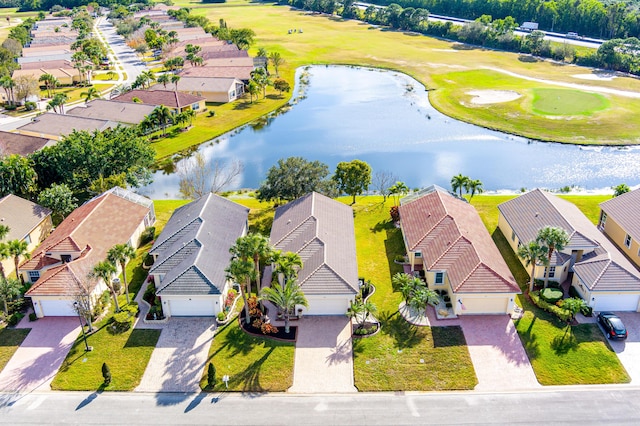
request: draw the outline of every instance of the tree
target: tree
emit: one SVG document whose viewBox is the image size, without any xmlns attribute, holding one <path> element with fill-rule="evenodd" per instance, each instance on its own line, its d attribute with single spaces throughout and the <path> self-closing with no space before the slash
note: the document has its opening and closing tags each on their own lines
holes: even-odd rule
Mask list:
<svg viewBox="0 0 640 426">
<path fill-rule="evenodd" d="M 92 86 L 87 91 L 81 92 L 80 96 L 84 98 L 85 104 L 86 104 L 92 100 L 101 98 L 101 94 L 100 93 L 96 88 Z"/>
<path fill-rule="evenodd" d="M 130 302 L 130 298 L 129 294 L 127 277 L 126 272 L 126 263 L 130 260 L 136 258 L 136 252 L 134 248 L 128 244 L 117 244 L 112 247 L 108 250 L 107 257 L 108 261 L 115 265 L 117 264 L 121 267 L 127 303 L 128 305 Z"/>
<path fill-rule="evenodd" d="M 160 126 L 162 130 L 163 137 L 166 136 L 166 127 L 172 122 L 173 118 L 173 114 L 169 108 L 163 105 L 159 105 L 153 110 L 149 116 L 151 121 Z"/>
<path fill-rule="evenodd" d="M 2 299 L 4 304 L 4 309 L 5 315 L 9 315 L 8 308 L 8 302 L 12 300 L 16 297 L 20 295 L 22 284 L 19 280 L 10 278 L 0 277 L 0 299 Z"/>
<path fill-rule="evenodd" d="M 102 279 L 108 288 L 111 294 L 113 299 L 116 313 L 120 311 L 120 308 L 118 302 L 117 293 L 118 293 L 112 281 L 112 277 L 116 272 L 116 268 L 111 262 L 107 261 L 102 261 L 96 264 L 91 272 L 91 275 L 96 278 Z"/>
<path fill-rule="evenodd" d="M 58 80 L 52 75 L 48 73 L 44 74 L 42 74 L 38 80 L 39 82 L 43 82 L 47 91 L 48 97 L 52 97 L 52 90 L 57 86 L 58 82 Z"/>
<path fill-rule="evenodd" d="M 356 300 L 350 304 L 350 306 L 347 311 L 347 316 L 352 319 L 355 319 L 358 325 L 358 329 L 363 329 L 365 325 L 366 321 L 370 314 L 375 314 L 377 311 L 376 305 L 369 301 Z"/>
<path fill-rule="evenodd" d="M 238 238 L 235 243 L 230 249 L 233 258 L 249 259 L 253 260 L 254 268 L 253 278 L 256 282 L 256 293 L 258 293 L 260 286 L 260 260 L 270 257 L 273 252 L 273 247 L 271 246 L 267 237 L 258 233 L 250 233 L 246 235 Z M 249 293 L 251 293 L 251 287 L 249 287 Z"/>
<path fill-rule="evenodd" d="M 412 276 L 406 273 L 396 273 L 392 278 L 392 284 L 394 289 L 398 289 L 401 293 L 406 303 L 408 303 L 413 291 L 414 285 L 414 281 Z"/>
<path fill-rule="evenodd" d="M 73 194 L 73 192 L 66 183 L 58 184 L 53 183 L 49 188 L 42 191 L 38 196 L 38 204 L 39 204 L 52 210 L 54 215 L 58 216 L 60 218 L 60 222 L 77 207 L 77 199 Z"/>
<path fill-rule="evenodd" d="M 373 176 L 372 183 L 374 187 L 383 198 L 383 202 L 386 202 L 387 198 L 391 194 L 391 190 L 393 183 L 397 181 L 397 177 L 391 172 L 382 170 L 384 171 L 377 171 Z"/>
<path fill-rule="evenodd" d="M 10 194 L 14 194 L 26 198 L 30 198 L 29 195 L 35 190 L 37 175 L 31 162 L 28 158 L 23 157 L 17 154 L 13 154 L 0 159 L 0 198 Z"/>
<path fill-rule="evenodd" d="M 64 114 L 64 105 L 68 99 L 68 95 L 65 93 L 56 93 L 53 97 L 47 104 L 47 110 L 53 109 L 53 111 L 60 114 Z"/>
<path fill-rule="evenodd" d="M 9 257 L 8 248 L 7 243 L 1 242 L 0 243 L 0 279 L 6 279 L 6 275 L 2 261 L 3 261 Z"/>
<path fill-rule="evenodd" d="M 17 240 L 12 240 L 6 243 L 6 248 L 8 256 L 13 258 L 14 262 L 15 268 L 16 279 L 20 280 L 19 272 L 19 268 L 20 258 L 23 257 L 26 259 L 30 259 L 30 254 L 28 250 L 28 242 L 15 239 Z"/>
<path fill-rule="evenodd" d="M 249 259 L 243 259 L 233 256 L 229 265 L 225 270 L 227 278 L 238 284 L 244 303 L 246 325 L 250 323 L 250 317 L 248 303 L 248 294 L 250 294 L 250 285 L 251 281 L 254 277 L 255 272 L 253 262 Z"/>
<path fill-rule="evenodd" d="M 165 72 L 157 77 L 157 83 L 162 84 L 164 85 L 162 86 L 166 89 L 168 82 L 169 84 L 171 80 L 171 76 Z"/>
<path fill-rule="evenodd" d="M 452 177 L 451 182 L 451 184 L 453 192 L 459 191 L 460 198 L 462 198 L 462 190 L 466 188 L 469 181 L 469 177 L 461 174 Z"/>
<path fill-rule="evenodd" d="M 396 183 L 389 188 L 389 194 L 394 196 L 394 205 L 397 206 L 399 202 L 399 198 L 409 192 L 409 188 L 408 187 L 404 182 L 398 181 Z"/>
<path fill-rule="evenodd" d="M 210 389 L 211 389 L 215 386 L 216 382 L 216 370 L 212 362 L 211 364 L 211 361 L 208 365 L 207 374 L 207 384 L 209 388 Z"/>
<path fill-rule="evenodd" d="M 290 85 L 285 79 L 279 78 L 275 80 L 274 79 L 273 85 L 274 89 L 278 90 L 280 96 L 281 94 L 282 96 L 282 92 L 289 92 L 290 90 Z"/>
<path fill-rule="evenodd" d="M 5 91 L 7 95 L 8 103 L 11 105 L 15 104 L 14 92 L 15 88 L 15 82 L 10 76 L 6 75 L 0 78 L 0 85 Z"/>
<path fill-rule="evenodd" d="M 107 364 L 103 363 L 101 368 L 102 374 L 104 381 L 104 385 L 109 385 L 112 379 L 112 376 L 109 368 Z"/>
<path fill-rule="evenodd" d="M 34 77 L 26 75 L 18 76 L 15 80 L 14 78 L 15 87 L 14 89 L 16 97 L 24 102 L 26 102 L 30 96 L 34 96 L 38 95 L 39 91 L 38 81 Z"/>
<path fill-rule="evenodd" d="M 483 185 L 481 181 L 476 179 L 469 179 L 466 185 L 466 189 L 470 194 L 470 201 L 476 193 L 480 194 L 484 192 L 484 190 Z"/>
<path fill-rule="evenodd" d="M 575 318 L 576 314 L 580 312 L 584 308 L 588 305 L 583 299 L 575 297 L 571 297 L 573 298 L 568 298 L 563 300 L 562 304 L 562 308 L 570 312 L 570 322 Z"/>
<path fill-rule="evenodd" d="M 533 291 L 535 275 L 535 269 L 538 262 L 541 262 L 545 267 L 548 266 L 548 256 L 547 258 L 548 247 L 539 245 L 537 241 L 530 241 L 530 242 L 519 247 L 517 253 L 518 257 L 525 261 L 526 266 L 532 266 L 530 278 L 529 292 Z"/>
<path fill-rule="evenodd" d="M 278 68 L 285 63 L 285 61 L 282 57 L 280 53 L 276 51 L 270 53 L 268 58 L 270 63 L 273 65 L 275 72 L 276 76 L 279 76 Z"/>
<path fill-rule="evenodd" d="M 257 100 L 258 95 L 260 91 L 260 86 L 254 80 L 250 80 L 247 86 L 247 91 L 250 95 L 250 103 L 253 103 L 253 97 L 255 94 Z"/>
<path fill-rule="evenodd" d="M 338 190 L 352 196 L 352 204 L 355 204 L 355 197 L 366 191 L 371 183 L 371 167 L 365 162 L 357 159 L 350 162 L 342 162 L 338 163 L 333 179 L 336 183 Z"/>
<path fill-rule="evenodd" d="M 569 236 L 563 228 L 547 226 L 538 231 L 536 242 L 541 245 L 545 246 L 547 249 L 547 253 L 548 263 L 545 269 L 545 275 L 544 288 L 547 288 L 549 276 L 549 268 L 551 263 L 551 259 L 554 251 L 561 251 L 569 242 Z"/>
<path fill-rule="evenodd" d="M 261 299 L 270 301 L 272 303 L 281 310 L 282 310 L 285 323 L 285 333 L 290 333 L 290 315 L 295 309 L 297 305 L 308 307 L 308 302 L 303 292 L 295 280 L 290 280 L 281 285 L 277 282 L 272 283 L 270 287 L 263 288 L 261 292 Z"/>
<path fill-rule="evenodd" d="M 438 294 L 434 291 L 428 288 L 418 279 L 420 281 L 420 285 L 415 286 L 411 297 L 409 300 L 409 304 L 411 308 L 417 311 L 424 311 L 428 305 L 436 306 L 440 301 Z"/>
<path fill-rule="evenodd" d="M 10 230 L 10 229 L 8 226 L 0 224 L 0 240 L 4 239 L 8 234 Z"/>
<path fill-rule="evenodd" d="M 623 183 L 611 188 L 615 191 L 614 192 L 613 197 L 616 197 L 625 193 L 629 192 L 630 190 L 629 186 L 624 183 Z"/>
<path fill-rule="evenodd" d="M 216 159 L 210 164 L 207 163 L 203 154 L 197 151 L 193 157 L 180 163 L 177 170 L 179 177 L 179 189 L 180 193 L 184 198 L 191 199 L 196 199 L 205 195 L 210 192 L 217 193 L 221 191 L 230 184 L 237 176 L 241 175 L 244 170 L 244 164 L 240 161 L 233 161 L 226 163 L 222 160 Z"/>
<path fill-rule="evenodd" d="M 322 162 L 316 161 L 311 162 L 301 157 L 290 157 L 286 159 L 279 159 L 277 165 L 273 166 L 269 169 L 265 180 L 260 186 L 257 193 L 257 198 L 262 201 L 282 200 L 287 201 L 292 201 L 310 192 L 315 191 L 327 195 L 331 193 L 329 181 L 326 178 L 329 173 L 328 166 Z"/>
<path fill-rule="evenodd" d="M 175 85 L 175 91 L 178 91 L 178 84 L 180 80 L 181 77 L 178 75 L 172 75 L 171 78 L 171 83 Z"/>
<path fill-rule="evenodd" d="M 299 254 L 291 252 L 288 252 L 283 254 L 278 251 L 273 251 L 273 255 L 271 259 L 273 263 L 273 277 L 278 280 L 281 284 L 288 281 L 297 279 L 298 271 L 303 267 L 303 263 Z"/>
<path fill-rule="evenodd" d="M 255 32 L 253 30 L 246 28 L 242 29 L 231 29 L 230 34 L 232 43 L 236 45 L 239 50 L 248 50 L 250 46 L 254 43 Z"/>
</svg>

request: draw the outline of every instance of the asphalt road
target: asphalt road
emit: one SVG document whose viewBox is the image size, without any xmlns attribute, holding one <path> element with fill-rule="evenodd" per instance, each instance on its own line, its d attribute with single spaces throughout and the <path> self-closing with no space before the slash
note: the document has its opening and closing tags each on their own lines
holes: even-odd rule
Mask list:
<svg viewBox="0 0 640 426">
<path fill-rule="evenodd" d="M 625 386 L 600 386 L 596 387 L 553 388 L 530 392 L 492 393 L 467 392 L 406 394 L 402 393 L 367 393 L 344 395 L 318 395 L 300 396 L 284 394 L 251 395 L 229 394 L 169 394 L 58 392 L 36 393 L 25 395 L 0 395 L 0 424 L 20 425 L 25 424 L 137 424 L 168 425 L 183 424 L 234 425 L 239 424 L 322 425 L 497 424 L 543 424 L 547 425 L 634 424 L 640 423 L 640 388 Z"/>
</svg>

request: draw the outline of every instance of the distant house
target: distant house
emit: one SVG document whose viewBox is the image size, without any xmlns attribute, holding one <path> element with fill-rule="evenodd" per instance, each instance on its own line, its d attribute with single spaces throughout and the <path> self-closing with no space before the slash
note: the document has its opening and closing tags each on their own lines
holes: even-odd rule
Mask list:
<svg viewBox="0 0 640 426">
<path fill-rule="evenodd" d="M 81 117 L 71 115 L 51 113 L 46 113 L 36 117 L 29 123 L 15 129 L 19 134 L 34 136 L 55 141 L 61 140 L 63 136 L 70 134 L 75 130 L 92 132 L 97 130 L 102 131 L 111 128 L 117 127 L 118 123 L 113 121 Z"/>
<path fill-rule="evenodd" d="M 131 102 L 116 101 L 101 99 L 96 99 L 89 102 L 84 106 L 79 106 L 69 110 L 66 115 L 112 121 L 121 123 L 127 125 L 138 125 L 149 115 L 153 112 L 156 106 Z"/>
<path fill-rule="evenodd" d="M 248 227 L 248 209 L 225 198 L 211 193 L 177 209 L 171 217 L 150 251 L 154 259 L 154 264 L 149 273 L 153 277 L 156 288 L 156 294 L 161 297 L 164 316 L 215 316 L 223 309 L 225 297 L 232 284 L 226 277 L 225 269 L 229 265 L 231 258 L 229 250 L 238 238 L 246 234 Z"/>
<path fill-rule="evenodd" d="M 132 90 L 112 99 L 114 101 L 119 101 L 132 102 L 134 98 L 140 99 L 141 103 L 156 106 L 163 105 L 177 113 L 183 112 L 189 110 L 193 110 L 197 112 L 203 111 L 206 107 L 205 98 L 177 91 L 167 90 Z"/>
<path fill-rule="evenodd" d="M 153 225 L 155 221 L 155 214 L 152 201 L 121 188 L 116 187 L 89 201 L 72 212 L 43 242 L 33 254 L 31 258 L 19 267 L 25 281 L 33 283 L 25 295 L 32 299 L 35 312 L 38 317 L 51 316 L 71 316 L 78 315 L 72 306 L 78 294 L 89 295 L 94 302 L 107 288 L 104 282 L 87 277 L 96 264 L 106 259 L 108 250 L 116 244 L 128 244 L 134 247 L 138 247 L 140 236 L 146 227 Z"/>
<path fill-rule="evenodd" d="M 353 214 L 351 207 L 320 194 L 313 192 L 276 209 L 270 237 L 270 242 L 275 248 L 284 252 L 292 252 L 300 255 L 303 265 L 298 274 L 298 282 L 308 301 L 309 306 L 305 310 L 305 315 L 344 315 L 352 302 L 359 289 Z M 271 267 L 265 269 L 262 286 L 268 286 L 271 282 Z"/>
<path fill-rule="evenodd" d="M 14 240 L 25 241 L 28 245 L 27 249 L 30 253 L 40 244 L 51 231 L 52 227 L 51 210 L 12 194 L 0 198 L 0 224 L 9 227 L 9 232 L 3 241 L 10 241 Z M 7 277 L 15 273 L 15 264 L 13 258 L 2 259 L 2 266 Z"/>
<path fill-rule="evenodd" d="M 205 66 L 199 67 L 184 68 L 179 74 L 182 78 L 187 77 L 197 77 L 220 78 L 234 78 L 247 83 L 251 78 L 251 73 L 254 69 L 253 65 L 247 66 Z"/>
<path fill-rule="evenodd" d="M 521 292 L 514 278 L 474 207 L 441 188 L 433 186 L 418 193 L 402 199 L 399 209 L 401 229 L 411 270 L 424 277 L 428 287 L 434 290 L 444 290 L 449 295 L 455 314 L 503 314 L 513 312 L 515 296 Z"/>
<path fill-rule="evenodd" d="M 634 263 L 636 267 L 640 268 L 640 188 L 636 190 L 623 194 L 604 202 L 600 204 L 601 212 L 598 226 L 621 251 Z"/>
<path fill-rule="evenodd" d="M 78 71 L 71 67 L 67 68 L 34 68 L 15 70 L 11 78 L 15 79 L 21 76 L 28 76 L 33 78 L 38 81 L 42 75 L 49 74 L 56 78 L 61 86 L 71 85 L 75 82 L 79 81 L 80 77 Z M 38 83 L 43 85 L 43 83 Z"/>
<path fill-rule="evenodd" d="M 206 102 L 224 103 L 233 101 L 244 95 L 244 82 L 233 78 L 182 77 L 179 82 L 179 86 L 180 92 L 184 92 L 201 97 L 205 98 Z M 156 84 L 149 89 L 152 90 L 164 90 L 163 84 Z"/>
<path fill-rule="evenodd" d="M 514 251 L 521 245 L 535 239 L 539 230 L 547 226 L 559 227 L 565 230 L 569 236 L 569 243 L 562 251 L 554 251 L 548 270 L 549 280 L 561 282 L 568 280 L 586 302 L 596 311 L 638 311 L 640 304 L 640 273 L 634 266 L 596 226 L 573 204 L 547 192 L 536 189 L 499 205 L 499 227 Z M 546 268 L 539 264 L 535 269 L 534 278 L 544 279 Z"/>
<path fill-rule="evenodd" d="M 8 155 L 17 154 L 22 156 L 26 156 L 43 148 L 51 143 L 50 139 L 10 132 L 0 131 L 0 152 L 3 155 Z"/>
</svg>

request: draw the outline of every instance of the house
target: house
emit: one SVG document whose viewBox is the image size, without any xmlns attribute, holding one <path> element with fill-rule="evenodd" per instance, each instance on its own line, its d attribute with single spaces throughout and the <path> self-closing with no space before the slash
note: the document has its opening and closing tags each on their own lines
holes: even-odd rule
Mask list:
<svg viewBox="0 0 640 426">
<path fill-rule="evenodd" d="M 156 288 L 156 294 L 161 298 L 163 311 L 166 317 L 177 316 L 215 316 L 222 310 L 227 293 L 233 284 L 226 276 L 225 270 L 231 261 L 230 248 L 238 238 L 246 234 L 248 229 L 248 215 L 249 209 L 220 196 L 211 193 L 177 209 L 171 217 L 150 251 L 154 259 L 154 263 L 149 273 L 153 277 Z"/>
<path fill-rule="evenodd" d="M 201 97 L 205 98 L 206 102 L 224 103 L 233 101 L 244 95 L 244 83 L 238 79 L 232 78 L 218 78 L 196 77 L 182 77 L 179 82 L 179 86 L 180 92 L 184 92 Z M 149 89 L 152 90 L 164 90 L 163 84 L 156 84 Z"/>
<path fill-rule="evenodd" d="M 411 270 L 424 278 L 429 288 L 433 290 L 443 290 L 449 295 L 455 315 L 482 314 L 507 314 L 513 312 L 515 296 L 521 292 L 514 278 L 474 207 L 447 191 L 436 186 L 432 186 L 402 199 L 399 208 L 401 229 Z"/>
<path fill-rule="evenodd" d="M 36 69 L 40 68 L 49 69 L 65 68 L 66 69 L 73 69 L 73 62 L 66 60 L 53 60 L 51 61 L 42 61 L 27 63 L 21 65 L 21 69 Z"/>
<path fill-rule="evenodd" d="M 38 81 L 42 75 L 49 74 L 56 78 L 60 86 L 71 85 L 80 80 L 80 76 L 77 70 L 71 67 L 67 68 L 33 68 L 14 70 L 12 77 L 15 79 L 21 76 L 26 76 L 31 77 Z M 44 86 L 43 81 L 38 83 Z"/>
<path fill-rule="evenodd" d="M 354 227 L 353 210 L 348 206 L 318 193 L 313 192 L 276 209 L 270 237 L 271 244 L 280 251 L 297 253 L 304 264 L 298 273 L 298 283 L 305 295 L 309 305 L 305 311 L 305 315 L 344 315 L 353 301 L 359 289 Z M 263 286 L 271 284 L 271 267 L 265 269 Z"/>
<path fill-rule="evenodd" d="M 540 189 L 536 189 L 499 205 L 499 219 L 498 226 L 515 252 L 521 245 L 535 239 L 539 230 L 547 226 L 559 227 L 565 230 L 569 236 L 569 242 L 563 250 L 554 252 L 548 268 L 549 280 L 561 282 L 569 281 L 587 303 L 596 311 L 638 311 L 640 303 L 640 273 L 626 257 L 597 228 L 575 205 Z M 539 264 L 534 270 L 534 278 L 544 279 L 546 268 Z"/>
<path fill-rule="evenodd" d="M 604 202 L 600 204 L 601 211 L 598 228 L 620 249 L 637 268 L 640 268 L 640 188 L 636 190 L 623 194 Z"/>
<path fill-rule="evenodd" d="M 12 194 L 10 194 L 0 199 L 0 224 L 9 227 L 9 233 L 3 238 L 3 242 L 15 240 L 24 241 L 28 244 L 27 248 L 28 252 L 32 252 L 45 238 L 51 231 L 52 227 L 51 210 Z M 13 258 L 9 258 L 1 260 L 5 275 L 8 276 L 15 273 L 15 263 Z"/>
<path fill-rule="evenodd" d="M 79 117 L 70 115 L 51 113 L 46 113 L 36 117 L 29 123 L 15 129 L 19 134 L 34 136 L 55 141 L 61 140 L 63 136 L 70 134 L 75 130 L 92 132 L 95 131 L 102 131 L 111 128 L 117 127 L 118 123 L 107 120 Z"/>
<path fill-rule="evenodd" d="M 152 201 L 121 188 L 116 187 L 85 203 L 72 212 L 43 242 L 33 254 L 31 258 L 19 267 L 24 280 L 33 284 L 25 295 L 31 298 L 37 316 L 72 316 L 77 315 L 72 304 L 80 294 L 89 295 L 93 303 L 107 288 L 104 282 L 87 278 L 96 264 L 106 259 L 108 250 L 116 244 L 129 244 L 134 247 L 138 247 L 140 236 L 144 230 L 155 223 L 155 214 Z"/>
<path fill-rule="evenodd" d="M 44 138 L 3 131 L 0 131 L 0 152 L 3 155 L 8 155 L 17 154 L 22 156 L 26 156 L 43 148 L 52 143 L 48 138 Z"/>
<path fill-rule="evenodd" d="M 140 103 L 156 106 L 164 105 L 175 113 L 180 113 L 189 110 L 193 110 L 197 112 L 203 111 L 206 107 L 205 98 L 177 91 L 167 90 L 155 90 L 151 91 L 145 90 L 132 90 L 115 97 L 110 100 L 118 101 L 132 102 L 135 97 L 142 102 Z"/>
<path fill-rule="evenodd" d="M 54 61 L 71 61 L 72 57 L 72 51 L 56 51 L 52 53 L 43 53 L 36 55 L 24 57 L 24 56 L 17 58 L 17 62 L 22 66 L 29 63 L 45 62 Z"/>
<path fill-rule="evenodd" d="M 85 106 L 78 106 L 68 111 L 67 114 L 72 116 L 106 120 L 114 122 L 118 122 L 127 125 L 138 125 L 155 109 L 154 105 L 143 104 L 132 102 L 128 102 L 99 99 L 95 99 L 85 104 Z"/>
<path fill-rule="evenodd" d="M 228 78 L 234 78 L 247 83 L 251 78 L 251 73 L 254 69 L 253 65 L 249 66 L 205 66 L 188 68 L 183 69 L 179 74 L 181 78 L 190 77 Z"/>
</svg>

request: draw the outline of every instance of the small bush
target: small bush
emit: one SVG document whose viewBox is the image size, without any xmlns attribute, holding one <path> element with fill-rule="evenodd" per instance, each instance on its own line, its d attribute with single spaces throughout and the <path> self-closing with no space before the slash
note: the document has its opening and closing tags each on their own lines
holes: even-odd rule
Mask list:
<svg viewBox="0 0 640 426">
<path fill-rule="evenodd" d="M 155 284 L 152 282 L 148 284 L 148 285 L 143 296 L 143 300 L 144 300 L 151 305 L 153 305 L 155 298 L 155 290 L 156 292 Z"/>
<path fill-rule="evenodd" d="M 16 326 L 19 322 L 24 316 L 25 315 L 19 312 L 14 312 L 9 318 L 7 322 L 9 326 Z"/>
<path fill-rule="evenodd" d="M 561 287 L 561 283 L 557 281 L 548 280 L 547 288 L 551 288 L 560 289 Z M 544 281 L 543 282 L 544 284 Z"/>
<path fill-rule="evenodd" d="M 224 312 L 219 312 L 217 315 L 217 320 L 221 322 L 223 322 L 226 318 L 226 316 Z"/>
<path fill-rule="evenodd" d="M 400 221 L 400 217 L 399 210 L 397 206 L 392 206 L 390 209 L 390 215 L 393 222 L 398 222 Z"/>
<path fill-rule="evenodd" d="M 593 315 L 593 308 L 590 306 L 586 305 L 581 308 L 581 314 L 587 317 L 592 317 Z"/>
<path fill-rule="evenodd" d="M 215 112 L 214 110 L 209 110 L 208 113 L 208 117 L 214 117 L 216 113 Z"/>
<path fill-rule="evenodd" d="M 102 375 L 104 380 L 104 384 L 107 385 L 109 385 L 111 381 L 112 378 L 110 370 L 107 364 L 105 363 L 103 363 L 102 368 Z"/>
<path fill-rule="evenodd" d="M 5 104 L 4 107 L 6 110 L 11 111 L 15 111 L 17 109 L 17 105 L 13 104 Z"/>
<path fill-rule="evenodd" d="M 130 312 L 124 310 L 120 312 L 113 315 L 112 320 L 112 326 L 111 324 L 112 330 L 116 333 L 122 333 L 130 329 L 133 324 L 133 317 Z"/>
<path fill-rule="evenodd" d="M 572 286 L 570 286 L 569 289 L 569 297 L 576 297 L 580 298 L 581 297 L 576 288 Z"/>
<path fill-rule="evenodd" d="M 37 105 L 36 103 L 31 101 L 27 101 L 26 103 L 25 101 L 25 107 L 26 111 L 32 111 L 36 109 Z"/>
<path fill-rule="evenodd" d="M 278 329 L 270 323 L 264 323 L 260 328 L 263 334 L 274 334 L 278 332 Z"/>
<path fill-rule="evenodd" d="M 155 235 L 155 227 L 151 226 L 153 227 L 147 227 L 143 232 L 140 237 L 140 244 L 143 245 L 153 240 Z"/>
<path fill-rule="evenodd" d="M 38 319 L 36 314 L 32 312 L 29 315 L 29 321 L 31 321 L 32 322 L 37 320 Z"/>
<path fill-rule="evenodd" d="M 450 302 L 446 302 L 445 304 L 446 308 L 452 308 L 452 303 Z"/>
<path fill-rule="evenodd" d="M 402 263 L 405 262 L 405 256 L 400 254 L 399 254 L 394 257 L 394 261 Z"/>
<path fill-rule="evenodd" d="M 557 306 L 553 304 L 550 304 L 544 300 L 540 298 L 540 295 L 538 291 L 530 292 L 530 297 L 534 304 L 540 308 L 548 312 L 555 314 L 559 318 L 564 321 L 569 321 L 571 318 L 571 312 L 567 310 Z"/>
<path fill-rule="evenodd" d="M 563 291 L 559 289 L 548 287 L 550 288 L 543 289 L 540 293 L 540 297 L 547 302 L 551 304 L 554 304 L 559 301 L 563 298 Z"/>
<path fill-rule="evenodd" d="M 208 364 L 207 379 L 207 384 L 209 388 L 213 388 L 215 386 L 216 382 L 216 370 L 213 364 L 211 362 Z"/>
</svg>

